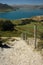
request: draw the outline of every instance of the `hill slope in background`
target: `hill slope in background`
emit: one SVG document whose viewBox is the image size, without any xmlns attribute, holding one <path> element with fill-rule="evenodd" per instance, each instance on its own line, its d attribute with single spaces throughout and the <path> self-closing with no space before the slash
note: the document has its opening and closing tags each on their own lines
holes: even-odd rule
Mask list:
<svg viewBox="0 0 43 65">
<path fill-rule="evenodd" d="M 6 11 L 10 11 L 19 9 L 20 8 L 24 8 L 35 9 L 43 9 L 43 5 L 9 5 L 0 3 L 0 12 Z"/>
<path fill-rule="evenodd" d="M 43 9 L 43 5 L 12 5 L 13 7 L 24 8 L 36 9 Z"/>
<path fill-rule="evenodd" d="M 18 8 L 13 8 L 12 6 L 5 4 L 0 3 L 0 12 L 7 11 L 16 10 Z"/>
<path fill-rule="evenodd" d="M 12 7 L 6 4 L 4 4 L 0 3 L 0 9 L 7 9 L 11 8 L 12 10 Z"/>
</svg>

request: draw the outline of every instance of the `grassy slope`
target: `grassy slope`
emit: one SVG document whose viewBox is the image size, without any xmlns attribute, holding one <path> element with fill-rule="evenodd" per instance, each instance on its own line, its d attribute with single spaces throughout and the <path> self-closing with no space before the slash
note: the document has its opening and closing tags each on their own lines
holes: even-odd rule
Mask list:
<svg viewBox="0 0 43 65">
<path fill-rule="evenodd" d="M 15 30 L 11 32 L 12 31 L 6 31 L 6 32 L 4 31 L 0 31 L 0 36 L 6 36 L 4 37 L 9 36 L 21 36 L 19 35 L 23 32 L 24 34 L 26 32 L 29 37 L 33 37 L 34 35 L 34 24 L 36 23 L 32 22 L 30 24 L 22 25 L 19 26 L 18 24 L 22 22 L 21 20 L 12 20 L 12 23 L 18 25 L 14 28 L 18 31 L 15 31 Z M 43 33 L 43 25 L 42 24 L 37 22 L 36 25 L 37 23 L 37 32 L 38 30 L 37 34 L 38 32 L 38 38 L 39 36 L 39 35 L 42 31 Z"/>
</svg>

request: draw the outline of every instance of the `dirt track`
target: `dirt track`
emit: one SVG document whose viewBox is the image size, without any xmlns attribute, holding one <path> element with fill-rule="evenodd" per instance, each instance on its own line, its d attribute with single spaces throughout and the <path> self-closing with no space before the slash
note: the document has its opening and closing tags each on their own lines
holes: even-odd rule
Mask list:
<svg viewBox="0 0 43 65">
<path fill-rule="evenodd" d="M 4 48 L 3 51 L 0 47 L 0 65 L 43 65 L 43 59 L 40 54 L 40 53 L 33 51 L 33 50 L 29 45 L 28 46 L 26 42 L 20 39 L 16 40 L 18 41 L 14 41 L 14 44 L 12 48 Z"/>
</svg>

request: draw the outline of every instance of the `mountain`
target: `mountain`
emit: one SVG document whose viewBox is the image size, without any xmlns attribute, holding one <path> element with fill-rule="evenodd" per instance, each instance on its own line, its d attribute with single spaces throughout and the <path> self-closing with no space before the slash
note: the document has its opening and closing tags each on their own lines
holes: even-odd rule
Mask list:
<svg viewBox="0 0 43 65">
<path fill-rule="evenodd" d="M 5 4 L 0 3 L 0 12 L 6 11 L 10 11 L 15 10 L 18 8 L 13 8 L 12 6 Z"/>
<path fill-rule="evenodd" d="M 5 12 L 14 10 L 14 11 L 18 9 L 23 8 L 35 9 L 43 9 L 43 5 L 9 5 L 0 3 L 0 12 Z"/>
<path fill-rule="evenodd" d="M 0 9 L 10 9 L 8 8 L 12 9 L 12 7 L 6 4 L 4 4 L 0 3 Z"/>
<path fill-rule="evenodd" d="M 35 9 L 43 9 L 43 5 L 13 5 L 13 7 L 24 8 Z"/>
</svg>

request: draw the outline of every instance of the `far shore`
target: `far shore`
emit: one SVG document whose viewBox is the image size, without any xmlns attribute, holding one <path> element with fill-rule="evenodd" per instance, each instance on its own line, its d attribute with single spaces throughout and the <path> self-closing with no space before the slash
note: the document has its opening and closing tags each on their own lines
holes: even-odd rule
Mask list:
<svg viewBox="0 0 43 65">
<path fill-rule="evenodd" d="M 17 11 L 15 10 L 3 10 L 5 11 L 0 11 L 0 13 L 10 12 L 13 11 Z"/>
</svg>

